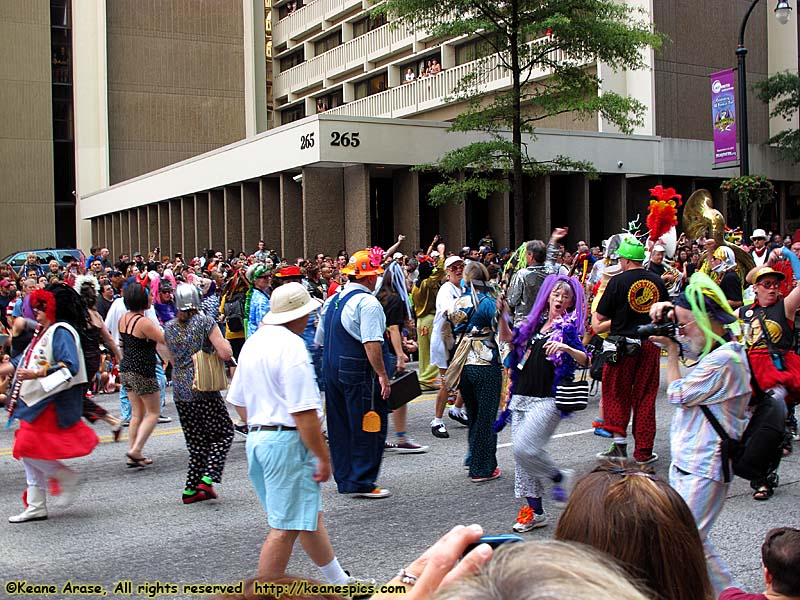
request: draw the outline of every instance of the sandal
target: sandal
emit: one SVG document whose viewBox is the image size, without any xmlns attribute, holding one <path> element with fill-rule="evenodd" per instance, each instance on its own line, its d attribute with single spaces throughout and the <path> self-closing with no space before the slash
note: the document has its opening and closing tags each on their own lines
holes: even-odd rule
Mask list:
<svg viewBox="0 0 800 600">
<path fill-rule="evenodd" d="M 772 497 L 774 493 L 774 489 L 768 486 L 760 486 L 753 494 L 752 496 L 754 500 L 765 501 Z"/>
<path fill-rule="evenodd" d="M 128 453 L 125 454 L 128 459 L 126 463 L 128 468 L 137 468 L 142 469 L 153 463 L 152 459 L 144 457 L 138 458 L 132 456 Z"/>
</svg>

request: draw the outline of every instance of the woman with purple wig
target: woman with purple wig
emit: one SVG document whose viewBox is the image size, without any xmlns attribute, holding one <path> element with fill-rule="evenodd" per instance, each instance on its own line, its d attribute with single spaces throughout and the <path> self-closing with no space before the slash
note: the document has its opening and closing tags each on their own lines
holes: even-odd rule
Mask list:
<svg viewBox="0 0 800 600">
<path fill-rule="evenodd" d="M 553 482 L 553 498 L 557 503 L 566 501 L 574 474 L 572 470 L 559 468 L 545 449 L 563 415 L 555 407 L 555 388 L 562 381 L 572 380 L 576 364 L 584 366 L 588 365 L 588 357 L 581 340 L 585 326 L 583 317 L 585 311 L 583 290 L 578 280 L 561 275 L 549 275 L 543 282 L 533 307 L 527 318 L 512 332 L 507 315 L 509 310 L 505 301 L 497 302 L 503 313 L 499 326 L 499 340 L 512 342 L 510 371 L 511 399 L 498 424 L 502 425 L 510 417 L 512 421 L 512 444 L 515 463 L 515 497 L 526 499 L 526 504 L 521 508 L 513 528 L 517 532 L 526 532 L 546 525 L 547 517 L 543 508 L 542 498 L 545 479 Z"/>
</svg>

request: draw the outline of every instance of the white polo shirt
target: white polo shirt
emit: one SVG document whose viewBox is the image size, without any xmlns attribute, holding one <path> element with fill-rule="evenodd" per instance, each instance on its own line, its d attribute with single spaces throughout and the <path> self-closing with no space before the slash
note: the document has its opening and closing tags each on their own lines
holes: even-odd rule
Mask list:
<svg viewBox="0 0 800 600">
<path fill-rule="evenodd" d="M 230 404 L 247 408 L 247 425 L 280 425 L 292 427 L 296 425 L 292 414 L 312 409 L 316 409 L 318 417 L 322 418 L 322 404 L 309 354 L 302 338 L 281 325 L 262 325 L 245 343 L 240 354 L 237 367 L 226 398 Z"/>
</svg>

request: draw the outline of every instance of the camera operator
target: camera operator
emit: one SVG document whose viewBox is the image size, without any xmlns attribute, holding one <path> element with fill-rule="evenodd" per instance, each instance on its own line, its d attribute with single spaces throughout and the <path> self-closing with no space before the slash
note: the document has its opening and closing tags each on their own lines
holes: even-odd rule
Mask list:
<svg viewBox="0 0 800 600">
<path fill-rule="evenodd" d="M 612 357 L 607 356 L 602 376 L 602 405 L 605 422 L 603 427 L 614 435 L 613 442 L 609 450 L 597 454 L 597 458 L 616 460 L 627 458 L 626 430 L 633 412 L 634 459 L 640 464 L 648 464 L 657 460 L 658 456 L 652 452 L 656 430 L 655 401 L 658 390 L 660 349 L 646 340 L 641 341 L 637 332 L 639 326 L 649 323 L 648 311 L 656 302 L 669 300 L 669 293 L 661 278 L 642 267 L 645 256 L 644 246 L 633 235 L 623 238 L 617 251 L 622 272 L 611 279 L 592 317 L 592 329 L 598 333 L 610 330 L 605 347 L 615 348 Z"/>
<path fill-rule="evenodd" d="M 672 420 L 670 440 L 672 461 L 669 473 L 670 484 L 685 500 L 695 518 L 704 546 L 709 572 L 716 594 L 731 586 L 732 578 L 726 564 L 717 554 L 708 537 L 711 527 L 722 510 L 729 488 L 724 468 L 719 436 L 700 407 L 706 405 L 730 438 L 740 439 L 748 421 L 747 408 L 751 396 L 749 363 L 743 344 L 733 340 L 728 328 L 738 320 L 721 289 L 707 275 L 696 273 L 683 293 L 677 297 L 674 304 L 663 302 L 655 304 L 649 312 L 653 323 L 674 333 L 667 336 L 653 336 L 648 339 L 665 347 L 668 353 L 666 374 L 668 401 L 677 407 Z M 686 358 L 699 359 L 692 371 L 682 378 L 679 366 L 681 351 Z"/>
</svg>

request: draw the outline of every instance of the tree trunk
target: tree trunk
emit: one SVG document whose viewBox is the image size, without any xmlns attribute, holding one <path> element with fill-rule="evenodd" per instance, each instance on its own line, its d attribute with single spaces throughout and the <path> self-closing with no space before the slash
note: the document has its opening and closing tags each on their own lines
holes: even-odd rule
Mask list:
<svg viewBox="0 0 800 600">
<path fill-rule="evenodd" d="M 512 13 L 511 32 L 509 37 L 512 69 L 512 92 L 513 96 L 512 141 L 516 152 L 513 157 L 513 185 L 512 189 L 513 223 L 512 247 L 518 247 L 524 240 L 524 201 L 521 130 L 521 88 L 520 79 L 519 36 L 520 22 L 518 0 L 513 0 L 512 5 Z"/>
</svg>

